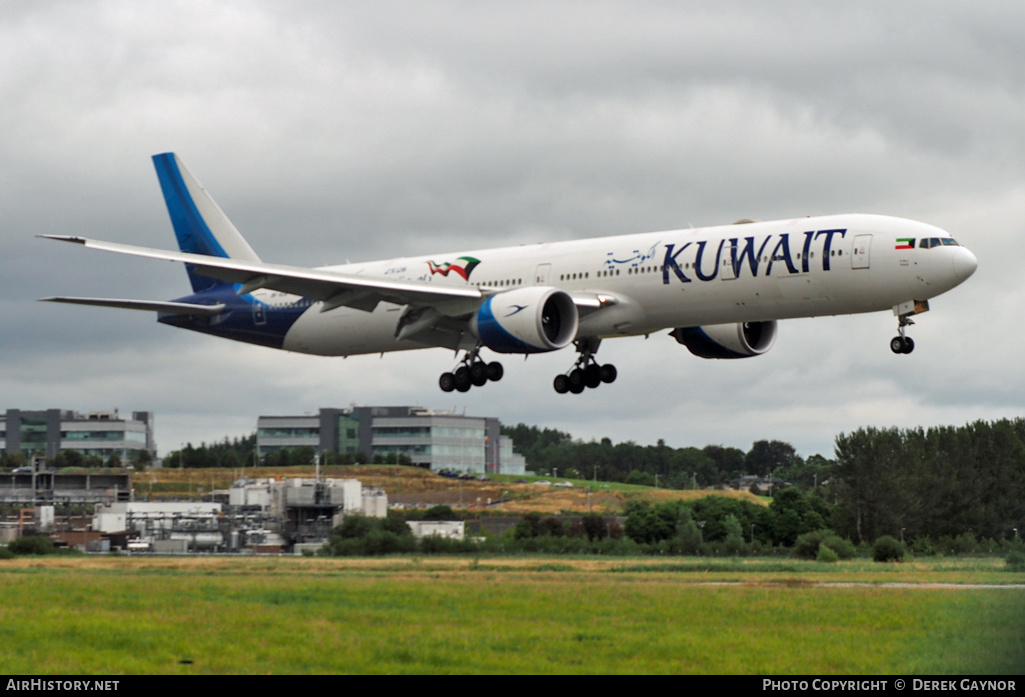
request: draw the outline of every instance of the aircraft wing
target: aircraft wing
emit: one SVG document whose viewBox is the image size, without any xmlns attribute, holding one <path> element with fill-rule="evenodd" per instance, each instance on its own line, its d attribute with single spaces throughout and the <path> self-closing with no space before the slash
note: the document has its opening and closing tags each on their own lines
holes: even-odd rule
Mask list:
<svg viewBox="0 0 1025 697">
<path fill-rule="evenodd" d="M 222 303 L 210 305 L 176 302 L 166 302 L 139 300 L 57 296 L 58 297 L 41 298 L 42 301 L 85 305 L 139 310 L 181 315 L 214 316 L 221 313 L 227 307 Z"/>
<path fill-rule="evenodd" d="M 402 305 L 432 306 L 445 315 L 465 314 L 473 310 L 486 293 L 475 287 L 449 287 L 420 282 L 394 281 L 263 262 L 170 251 L 101 241 L 74 236 L 40 235 L 40 237 L 79 244 L 92 249 L 185 263 L 201 275 L 241 285 L 239 295 L 264 288 L 300 296 L 323 302 L 321 312 L 345 306 L 371 312 L 381 300 Z M 103 299 L 79 299 L 78 303 L 142 309 L 139 301 L 97 301 Z M 72 299 L 53 300 L 73 303 Z M 114 304 L 116 302 L 137 304 Z"/>
</svg>

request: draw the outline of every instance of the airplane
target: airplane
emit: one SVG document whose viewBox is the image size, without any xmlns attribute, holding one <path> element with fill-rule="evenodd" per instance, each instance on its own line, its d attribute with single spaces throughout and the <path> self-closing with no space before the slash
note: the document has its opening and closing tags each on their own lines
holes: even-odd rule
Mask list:
<svg viewBox="0 0 1025 697">
<path fill-rule="evenodd" d="M 920 222 L 882 215 L 846 214 L 765 222 L 746 220 L 730 225 L 486 249 L 311 268 L 264 263 L 174 152 L 152 157 L 180 251 L 176 252 L 61 235 L 39 235 L 93 249 L 184 263 L 193 293 L 170 302 L 61 296 L 40 299 L 46 301 L 157 312 L 160 323 L 230 339 L 306 354 L 345 356 L 438 347 L 456 351 L 457 367 L 438 378 L 442 391 L 464 391 L 503 378 L 503 364 L 483 360 L 481 350 L 526 355 L 576 347 L 577 357 L 570 369 L 554 378 L 555 392 L 576 394 L 616 380 L 618 369 L 595 358 L 602 340 L 665 331 L 696 356 L 712 360 L 761 356 L 775 344 L 778 320 L 892 310 L 898 321 L 898 333 L 889 344 L 894 354 L 910 354 L 915 342 L 905 333 L 914 316 L 929 310 L 929 300 L 961 284 L 977 270 L 976 256 L 942 229 Z"/>
</svg>

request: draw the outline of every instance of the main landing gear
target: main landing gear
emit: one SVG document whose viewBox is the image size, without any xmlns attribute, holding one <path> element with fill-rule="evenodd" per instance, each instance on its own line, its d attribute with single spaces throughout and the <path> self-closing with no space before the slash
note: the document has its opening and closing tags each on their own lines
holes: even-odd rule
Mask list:
<svg viewBox="0 0 1025 697">
<path fill-rule="evenodd" d="M 890 342 L 891 351 L 896 354 L 909 354 L 914 350 L 915 344 L 912 338 L 906 336 L 906 327 L 914 324 L 909 315 L 900 315 L 898 328 L 899 336 L 894 337 Z"/>
<path fill-rule="evenodd" d="M 504 369 L 501 363 L 496 362 L 487 363 L 479 358 L 480 345 L 467 352 L 459 367 L 452 372 L 443 373 L 439 379 L 439 385 L 443 392 L 457 391 L 466 393 L 473 386 L 482 386 L 489 381 L 498 381 L 504 376 Z"/>
<path fill-rule="evenodd" d="M 566 374 L 557 375 L 554 380 L 554 388 L 557 393 L 562 394 L 569 392 L 576 394 L 582 393 L 585 388 L 596 388 L 603 383 L 611 383 L 617 378 L 617 371 L 614 365 L 610 364 L 601 365 L 593 358 L 600 344 L 600 339 L 589 339 L 575 342 L 579 355 L 573 368 Z"/>
</svg>

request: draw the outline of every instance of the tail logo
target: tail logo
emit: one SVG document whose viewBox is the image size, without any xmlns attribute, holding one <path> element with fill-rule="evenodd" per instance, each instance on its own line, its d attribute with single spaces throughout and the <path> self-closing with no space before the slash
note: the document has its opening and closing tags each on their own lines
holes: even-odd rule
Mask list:
<svg viewBox="0 0 1025 697">
<path fill-rule="evenodd" d="M 440 274 L 445 277 L 451 272 L 459 276 L 468 281 L 473 270 L 481 261 L 469 256 L 459 257 L 455 262 L 445 262 L 438 264 L 432 261 L 427 261 L 431 274 Z"/>
</svg>

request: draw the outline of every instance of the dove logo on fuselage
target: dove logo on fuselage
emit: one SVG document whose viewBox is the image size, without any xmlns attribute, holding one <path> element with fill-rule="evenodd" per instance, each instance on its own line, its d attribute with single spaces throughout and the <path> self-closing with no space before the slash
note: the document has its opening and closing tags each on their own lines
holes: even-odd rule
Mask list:
<svg viewBox="0 0 1025 697">
<path fill-rule="evenodd" d="M 845 237 L 846 228 L 803 232 L 792 241 L 790 233 L 772 234 L 759 239 L 754 236 L 721 239 L 716 247 L 707 240 L 686 243 L 679 246 L 675 243 L 665 244 L 665 255 L 662 268 L 663 284 L 669 284 L 671 272 L 681 282 L 714 280 L 720 273 L 731 274 L 728 278 L 738 278 L 748 271 L 752 277 L 771 275 L 775 266 L 779 270 L 775 273 L 796 274 L 809 272 L 816 261 L 813 256 L 819 251 L 822 271 L 831 271 L 830 261 L 834 236 Z M 693 261 L 684 262 L 681 255 L 693 245 Z M 792 253 L 795 247 L 798 251 L 796 255 Z M 822 243 L 815 244 L 821 237 Z"/>
</svg>

